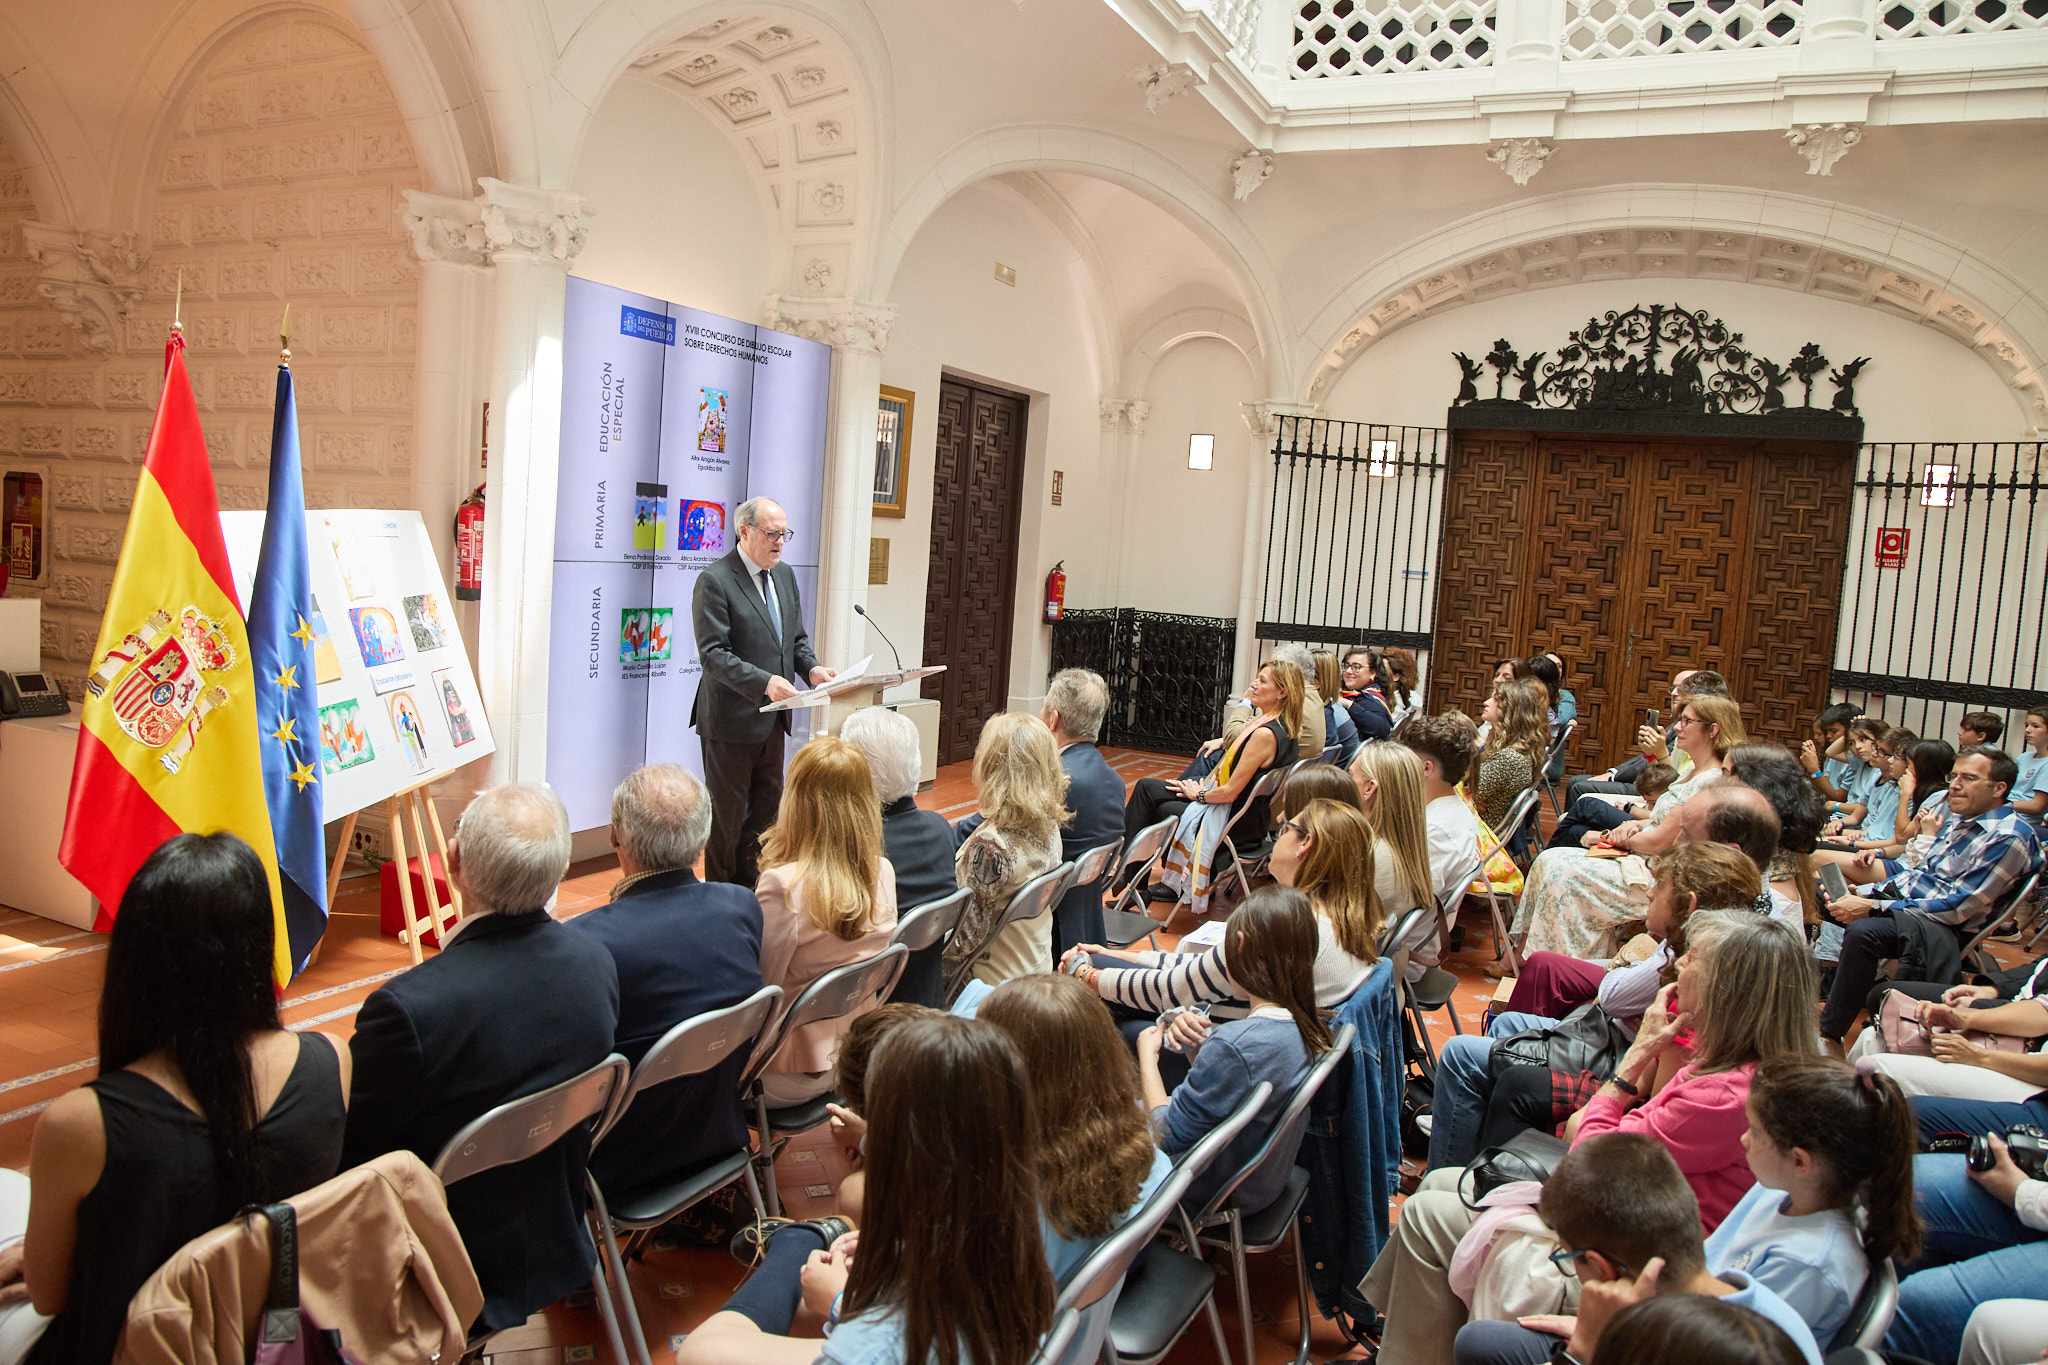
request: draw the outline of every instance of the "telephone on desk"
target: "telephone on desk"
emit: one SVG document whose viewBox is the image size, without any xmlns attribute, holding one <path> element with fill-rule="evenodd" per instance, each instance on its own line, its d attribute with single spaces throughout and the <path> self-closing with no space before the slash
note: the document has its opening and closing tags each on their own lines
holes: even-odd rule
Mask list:
<svg viewBox="0 0 2048 1365">
<path fill-rule="evenodd" d="M 61 688 L 50 675 L 41 672 L 13 674 L 0 670 L 0 720 L 24 717 L 50 717 L 68 715 L 71 707 Z"/>
</svg>

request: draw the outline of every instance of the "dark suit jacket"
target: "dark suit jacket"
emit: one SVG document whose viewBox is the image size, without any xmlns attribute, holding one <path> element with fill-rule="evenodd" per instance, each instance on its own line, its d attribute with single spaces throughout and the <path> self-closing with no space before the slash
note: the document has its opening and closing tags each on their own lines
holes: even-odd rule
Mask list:
<svg viewBox="0 0 2048 1365">
<path fill-rule="evenodd" d="M 477 917 L 438 955 L 384 984 L 363 1003 L 352 1040 L 354 1075 L 342 1156 L 344 1170 L 393 1150 L 409 1149 L 430 1165 L 461 1127 L 496 1106 L 569 1079 L 601 1062 L 611 1052 L 618 1018 L 618 980 L 609 952 L 538 909 Z M 448 1207 L 477 1272 L 486 1300 L 479 1324 L 492 1329 L 514 1325 L 590 1280 L 595 1258 L 583 1224 L 587 1128 L 526 1161 L 480 1173 L 448 1188 Z"/>
<path fill-rule="evenodd" d="M 758 743 L 790 728 L 789 712 L 762 714 L 769 677 L 778 675 L 801 689 L 809 686 L 809 673 L 819 664 L 802 623 L 798 586 L 791 568 L 779 562 L 771 572 L 782 617 L 782 635 L 779 644 L 766 604 L 748 563 L 736 548 L 699 575 L 693 591 L 692 620 L 703 672 L 691 715 L 691 724 L 707 739 Z"/>
<path fill-rule="evenodd" d="M 761 989 L 762 909 L 751 891 L 734 885 L 700 882 L 689 869 L 677 869 L 637 880 L 614 902 L 579 916 L 567 926 L 604 944 L 617 968 L 620 1007 L 615 1048 L 637 1067 L 653 1044 L 674 1026 L 697 1015 L 739 1003 Z M 591 1157 L 591 1170 L 609 1201 L 749 1145 L 737 1084 L 747 1056 L 743 1049 L 713 1069 L 642 1093 Z"/>
<path fill-rule="evenodd" d="M 942 815 L 916 807 L 914 797 L 904 797 L 882 808 L 885 853 L 895 872 L 899 918 L 913 908 L 958 891 L 953 830 Z M 943 1007 L 943 943 L 911 954 L 891 999 Z"/>
</svg>

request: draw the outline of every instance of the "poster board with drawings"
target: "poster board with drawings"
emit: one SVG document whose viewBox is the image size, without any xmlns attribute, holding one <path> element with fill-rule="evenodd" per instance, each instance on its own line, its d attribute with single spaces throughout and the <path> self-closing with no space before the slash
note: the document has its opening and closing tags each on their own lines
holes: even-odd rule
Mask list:
<svg viewBox="0 0 2048 1365">
<path fill-rule="evenodd" d="M 463 766 L 494 751 L 475 678 L 452 613 L 452 604 L 421 515 L 418 511 L 308 510 L 306 520 L 314 612 L 314 682 L 318 689 L 323 815 L 329 822 L 385 800 L 400 790 Z M 224 512 L 221 521 L 237 590 L 247 604 L 260 547 L 265 512 Z"/>
</svg>

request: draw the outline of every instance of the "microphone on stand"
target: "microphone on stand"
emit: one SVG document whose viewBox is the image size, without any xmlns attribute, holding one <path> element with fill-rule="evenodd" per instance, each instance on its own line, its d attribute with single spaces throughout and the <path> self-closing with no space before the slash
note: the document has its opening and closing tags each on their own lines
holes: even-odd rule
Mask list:
<svg viewBox="0 0 2048 1365">
<path fill-rule="evenodd" d="M 896 669 L 900 674 L 903 670 L 900 657 L 900 653 L 872 617 L 868 614 L 863 606 L 855 604 L 853 608 L 856 613 L 862 616 L 891 649 L 895 657 Z"/>
</svg>

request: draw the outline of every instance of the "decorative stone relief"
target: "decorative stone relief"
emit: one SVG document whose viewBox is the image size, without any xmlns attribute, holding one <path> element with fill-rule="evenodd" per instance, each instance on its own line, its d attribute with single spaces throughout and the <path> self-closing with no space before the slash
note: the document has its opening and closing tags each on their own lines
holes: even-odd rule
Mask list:
<svg viewBox="0 0 2048 1365">
<path fill-rule="evenodd" d="M 122 319 L 141 298 L 141 278 L 146 259 L 136 251 L 132 235 L 83 232 L 36 223 L 21 224 L 25 253 L 42 271 L 36 288 L 77 332 L 88 349 L 101 354 L 111 354 L 119 339 Z"/>
<path fill-rule="evenodd" d="M 404 221 L 416 254 L 422 261 L 443 261 L 466 265 L 480 266 L 488 264 L 488 241 L 483 225 L 478 201 L 457 199 L 409 189 L 405 194 L 408 206 Z"/>
<path fill-rule="evenodd" d="M 806 265 L 803 274 L 804 283 L 815 292 L 823 293 L 830 285 L 833 278 L 833 272 L 830 264 L 820 258 L 813 257 Z"/>
<path fill-rule="evenodd" d="M 1318 404 L 1306 404 L 1283 402 L 1244 402 L 1240 404 L 1241 415 L 1249 432 L 1255 436 L 1265 438 L 1277 435 L 1283 423 L 1291 419 L 1309 419 L 1323 417 L 1324 409 Z"/>
<path fill-rule="evenodd" d="M 1785 136 L 1795 150 L 1806 159 L 1808 166 L 1807 175 L 1831 176 L 1833 167 L 1848 151 L 1862 140 L 1863 134 L 1861 127 L 1845 123 L 1795 125 L 1786 131 Z"/>
<path fill-rule="evenodd" d="M 885 351 L 889 332 L 896 314 L 896 305 L 845 298 L 812 298 L 771 295 L 766 302 L 764 321 L 769 327 L 831 346 L 880 355 Z"/>
<path fill-rule="evenodd" d="M 1275 165 L 1273 155 L 1250 147 L 1233 160 L 1230 169 L 1233 181 L 1234 197 L 1237 201 L 1247 200 L 1272 174 Z"/>
<path fill-rule="evenodd" d="M 1486 154 L 1486 161 L 1499 167 L 1519 186 L 1526 186 L 1541 169 L 1555 149 L 1548 140 L 1540 138 L 1509 138 L 1501 141 Z"/>
<path fill-rule="evenodd" d="M 1139 86 L 1145 95 L 1147 113 L 1156 113 L 1161 105 L 1196 88 L 1203 82 L 1191 67 L 1184 63 L 1159 63 L 1134 68 L 1127 72 L 1127 78 Z"/>
<path fill-rule="evenodd" d="M 478 211 L 493 262 L 510 257 L 547 262 L 568 268 L 584 244 L 590 211 L 583 196 L 574 193 L 517 186 L 487 176 L 479 181 L 484 191 Z"/>
<path fill-rule="evenodd" d="M 1104 397 L 1099 400 L 1099 413 L 1102 431 L 1114 434 L 1121 428 L 1134 436 L 1142 437 L 1151 412 L 1151 404 L 1145 400 L 1116 397 Z"/>
</svg>

